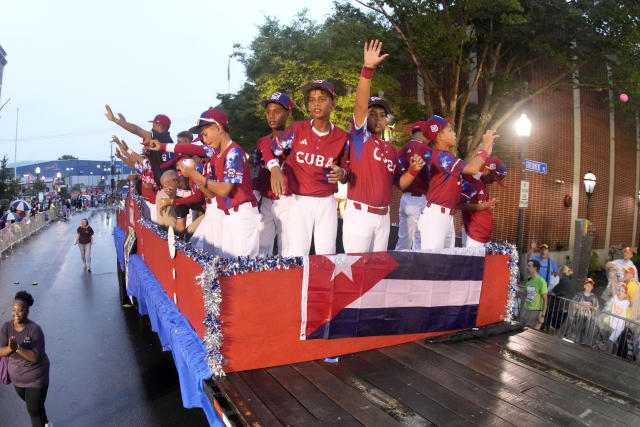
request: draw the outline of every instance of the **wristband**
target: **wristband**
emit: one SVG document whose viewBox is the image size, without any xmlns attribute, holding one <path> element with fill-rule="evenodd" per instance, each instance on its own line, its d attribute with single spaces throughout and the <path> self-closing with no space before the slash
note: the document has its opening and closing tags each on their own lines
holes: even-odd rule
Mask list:
<svg viewBox="0 0 640 427">
<path fill-rule="evenodd" d="M 372 79 L 375 70 L 376 69 L 364 66 L 363 65 L 361 72 L 361 76 L 367 79 Z"/>
<path fill-rule="evenodd" d="M 408 170 L 409 174 L 415 177 L 420 173 L 420 170 L 415 170 L 415 169 L 410 167 Z"/>
<path fill-rule="evenodd" d="M 168 152 L 175 152 L 175 148 L 176 144 L 174 143 L 168 143 L 163 145 L 165 145 L 165 146 L 163 151 Z M 164 144 L 160 144 L 160 145 L 161 151 L 163 147 L 161 146 Z"/>
<path fill-rule="evenodd" d="M 484 160 L 486 161 L 488 157 L 488 155 L 486 151 L 482 149 L 477 152 L 476 157 L 480 157 Z"/>
<path fill-rule="evenodd" d="M 267 168 L 268 168 L 270 172 L 274 167 L 279 166 L 279 164 L 278 160 L 274 158 L 274 159 L 271 160 L 267 162 Z"/>
</svg>

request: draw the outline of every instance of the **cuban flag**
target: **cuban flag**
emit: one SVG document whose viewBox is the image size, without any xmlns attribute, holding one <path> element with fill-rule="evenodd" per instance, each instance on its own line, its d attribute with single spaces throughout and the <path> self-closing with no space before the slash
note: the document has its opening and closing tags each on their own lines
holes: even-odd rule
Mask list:
<svg viewBox="0 0 640 427">
<path fill-rule="evenodd" d="M 412 252 L 398 251 L 357 254 L 342 254 L 327 256 L 311 256 L 306 259 L 303 276 L 301 307 L 302 313 L 300 339 L 332 339 L 354 337 L 409 334 L 463 329 L 475 327 L 484 274 L 485 248 L 452 249 L 434 252 Z"/>
</svg>

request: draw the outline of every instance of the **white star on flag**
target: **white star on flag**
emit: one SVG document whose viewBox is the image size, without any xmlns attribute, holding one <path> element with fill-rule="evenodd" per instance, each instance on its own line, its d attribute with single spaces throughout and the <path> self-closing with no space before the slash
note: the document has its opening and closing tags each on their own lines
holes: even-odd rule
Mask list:
<svg viewBox="0 0 640 427">
<path fill-rule="evenodd" d="M 345 254 L 336 254 L 338 255 L 324 256 L 329 260 L 334 263 L 335 267 L 332 276 L 330 280 L 334 280 L 335 277 L 341 273 L 345 274 L 353 282 L 352 271 L 352 265 L 359 260 L 362 256 L 352 256 Z"/>
</svg>

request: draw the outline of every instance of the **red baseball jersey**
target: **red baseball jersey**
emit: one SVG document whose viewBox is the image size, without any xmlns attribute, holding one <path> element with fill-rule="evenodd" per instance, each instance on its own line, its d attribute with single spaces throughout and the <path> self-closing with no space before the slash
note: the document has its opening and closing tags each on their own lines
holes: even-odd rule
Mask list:
<svg viewBox="0 0 640 427">
<path fill-rule="evenodd" d="M 148 185 L 146 186 L 151 186 L 151 189 L 147 188 L 143 185 L 141 190 L 141 194 L 143 198 L 151 203 L 155 203 L 156 194 L 158 190 L 158 186 L 157 186 L 150 161 L 146 157 L 142 163 L 138 162 L 135 163 L 135 168 L 137 172 L 141 175 L 141 179 L 142 183 Z"/>
<path fill-rule="evenodd" d="M 409 168 L 411 158 L 415 153 L 423 158 L 427 150 L 427 145 L 419 141 L 411 140 L 398 151 L 398 166 L 400 175 L 404 174 Z M 425 195 L 428 189 L 428 183 L 427 168 L 423 168 L 413 181 L 412 183 L 404 192 L 413 194 L 414 195 Z"/>
<path fill-rule="evenodd" d="M 272 148 L 271 147 L 273 140 L 272 134 L 262 137 L 258 142 L 256 148 L 254 151 L 254 164 L 257 169 L 256 189 L 263 196 L 277 201 L 278 197 L 273 194 L 271 187 L 271 174 L 265 161 L 265 153 L 268 158 L 273 158 Z M 275 157 L 282 171 L 284 171 L 285 167 L 285 160 L 283 154 Z M 286 185 L 285 195 L 290 195 L 291 193 L 289 185 Z"/>
<path fill-rule="evenodd" d="M 427 151 L 423 157 L 426 164 L 428 179 L 428 189 L 426 195 L 427 202 L 451 209 L 455 209 L 460 200 L 462 184 L 462 172 L 467 163 L 450 152 L 431 147 L 427 147 Z"/>
<path fill-rule="evenodd" d="M 248 164 L 244 150 L 236 143 L 232 141 L 227 147 L 223 153 L 215 153 L 213 157 L 215 178 L 219 182 L 226 182 L 235 184 L 227 197 L 216 196 L 218 209 L 227 210 L 238 206 L 244 203 L 249 202 L 257 204 L 253 191 Z"/>
<path fill-rule="evenodd" d="M 390 206 L 391 200 L 391 191 L 397 167 L 398 157 L 396 149 L 388 142 L 377 138 L 368 131 L 366 118 L 364 123 L 360 128 L 356 128 L 355 119 L 352 119 L 351 126 L 349 159 L 350 175 L 348 183 L 348 199 L 376 207 Z"/>
<path fill-rule="evenodd" d="M 271 155 L 264 155 L 264 159 L 269 168 L 276 164 L 275 156 L 284 155 L 286 160 L 285 173 L 290 191 L 294 194 L 317 197 L 324 197 L 332 195 L 338 191 L 337 184 L 329 183 L 327 176 L 331 169 L 329 165 L 332 163 L 348 169 L 349 158 L 348 133 L 332 124 L 331 129 L 327 134 L 321 135 L 312 128 L 312 121 L 300 121 L 294 123 L 282 132 L 279 138 L 273 140 L 271 147 L 272 151 Z"/>
<path fill-rule="evenodd" d="M 467 235 L 477 242 L 485 243 L 490 241 L 493 224 L 493 210 L 488 210 L 472 211 L 462 210 L 462 216 L 464 225 Z M 488 189 L 484 182 L 471 176 L 465 176 L 462 186 L 461 203 L 482 204 L 490 200 Z"/>
</svg>

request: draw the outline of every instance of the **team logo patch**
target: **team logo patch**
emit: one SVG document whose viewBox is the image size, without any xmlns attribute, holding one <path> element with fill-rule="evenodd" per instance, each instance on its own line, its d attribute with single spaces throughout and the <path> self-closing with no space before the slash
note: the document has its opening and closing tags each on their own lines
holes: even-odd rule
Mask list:
<svg viewBox="0 0 640 427">
<path fill-rule="evenodd" d="M 232 168 L 228 169 L 227 168 L 226 175 L 230 178 L 235 178 L 237 175 L 237 173 L 235 169 L 230 169 Z"/>
<path fill-rule="evenodd" d="M 272 94 L 270 98 L 272 100 L 278 100 L 280 98 L 281 94 L 280 92 L 276 92 Z"/>
<path fill-rule="evenodd" d="M 430 130 L 433 132 L 437 132 L 439 130 L 439 126 L 435 124 L 434 124 L 430 126 Z"/>
</svg>

